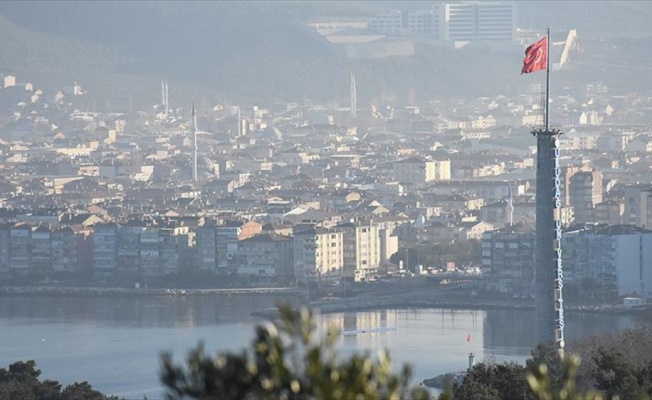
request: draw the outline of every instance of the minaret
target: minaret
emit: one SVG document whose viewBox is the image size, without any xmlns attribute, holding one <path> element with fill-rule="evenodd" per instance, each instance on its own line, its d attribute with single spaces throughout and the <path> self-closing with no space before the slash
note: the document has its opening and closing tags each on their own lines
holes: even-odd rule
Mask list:
<svg viewBox="0 0 652 400">
<path fill-rule="evenodd" d="M 168 88 L 167 81 L 163 80 L 161 83 L 161 104 L 165 107 L 164 111 L 165 119 L 169 118 L 168 117 L 169 111 L 169 103 Z"/>
<path fill-rule="evenodd" d="M 357 115 L 357 93 L 355 77 L 354 73 L 352 71 L 351 75 L 350 88 L 350 112 L 351 116 L 356 117 Z"/>
<path fill-rule="evenodd" d="M 165 98 L 165 82 L 163 79 L 161 82 L 161 105 L 165 106 L 166 103 Z"/>
<path fill-rule="evenodd" d="M 237 106 L 237 136 L 238 138 L 242 136 L 243 132 L 242 131 L 242 121 L 241 117 L 240 106 Z"/>
<path fill-rule="evenodd" d="M 511 186 L 510 184 L 508 187 L 509 194 L 508 192 L 508 196 L 507 210 L 506 208 L 507 214 L 507 220 L 508 226 L 513 226 L 513 219 L 514 209 L 513 196 Z"/>
<path fill-rule="evenodd" d="M 197 182 L 198 178 L 197 155 L 197 149 L 198 151 L 197 142 L 197 128 L 196 111 L 194 101 L 192 107 L 192 122 L 193 144 L 193 161 L 192 180 Z"/>
<path fill-rule="evenodd" d="M 167 81 L 165 81 L 164 86 L 165 91 L 164 95 L 165 101 L 165 117 L 167 120 L 169 113 L 169 96 L 168 85 Z"/>
</svg>

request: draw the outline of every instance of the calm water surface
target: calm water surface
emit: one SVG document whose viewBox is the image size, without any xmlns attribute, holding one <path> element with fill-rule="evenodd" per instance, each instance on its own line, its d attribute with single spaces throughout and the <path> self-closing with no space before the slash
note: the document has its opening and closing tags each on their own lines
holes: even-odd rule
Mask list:
<svg viewBox="0 0 652 400">
<path fill-rule="evenodd" d="M 251 312 L 272 306 L 281 298 L 277 296 L 245 295 L 229 296 L 223 295 L 210 297 L 126 298 L 44 297 L 0 297 L 0 367 L 6 368 L 13 361 L 34 359 L 43 373 L 42 378 L 56 379 L 64 384 L 86 380 L 102 392 L 136 399 L 161 397 L 162 393 L 157 374 L 159 370 L 158 354 L 163 351 L 172 351 L 178 362 L 186 355 L 188 349 L 202 340 L 210 351 L 239 350 L 253 339 L 253 326 L 260 320 L 250 316 Z M 468 352 L 474 352 L 477 360 L 524 361 L 535 344 L 535 315 L 529 311 L 456 311 L 436 309 L 385 309 L 385 310 L 328 314 L 320 316 L 320 327 L 335 323 L 345 332 L 338 346 L 344 354 L 367 351 L 373 354 L 381 348 L 389 349 L 397 364 L 408 362 L 414 366 L 414 383 L 438 374 L 466 368 Z M 618 330 L 635 324 L 633 317 L 604 315 L 566 315 L 567 339 Z M 387 328 L 382 332 L 372 332 L 378 328 Z"/>
</svg>

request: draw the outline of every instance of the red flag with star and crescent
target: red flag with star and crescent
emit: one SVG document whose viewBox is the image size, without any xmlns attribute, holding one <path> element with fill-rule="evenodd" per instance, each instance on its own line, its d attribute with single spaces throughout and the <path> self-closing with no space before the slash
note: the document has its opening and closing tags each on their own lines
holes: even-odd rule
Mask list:
<svg viewBox="0 0 652 400">
<path fill-rule="evenodd" d="M 525 74 L 535 72 L 541 70 L 545 70 L 547 66 L 548 41 L 547 36 L 526 48 L 521 74 Z"/>
</svg>

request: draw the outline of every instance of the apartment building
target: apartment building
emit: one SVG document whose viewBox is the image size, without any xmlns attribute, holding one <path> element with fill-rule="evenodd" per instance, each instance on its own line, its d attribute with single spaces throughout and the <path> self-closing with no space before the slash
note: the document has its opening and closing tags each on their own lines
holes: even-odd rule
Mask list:
<svg viewBox="0 0 652 400">
<path fill-rule="evenodd" d="M 114 223 L 107 223 L 105 224 L 99 224 L 94 226 L 93 239 L 93 257 L 94 275 L 97 280 L 109 280 L 116 276 L 118 268 L 118 225 Z"/>
<path fill-rule="evenodd" d="M 128 282 L 140 282 L 141 278 L 140 261 L 141 234 L 146 228 L 146 222 L 136 220 L 134 221 L 128 221 L 118 227 L 117 238 L 117 255 L 118 259 L 117 274 L 121 280 Z"/>
<path fill-rule="evenodd" d="M 570 283 L 575 283 L 582 291 L 585 296 L 639 296 L 652 297 L 652 231 L 629 225 L 588 225 L 565 232 L 562 238 L 563 258 L 566 280 Z"/>
<path fill-rule="evenodd" d="M 160 257 L 159 248 L 159 226 L 147 226 L 140 232 L 139 241 L 139 271 L 142 278 L 151 277 L 162 275 L 160 272 L 160 262 L 163 261 Z"/>
<path fill-rule="evenodd" d="M 51 238 L 51 231 L 47 225 L 41 225 L 33 228 L 32 229 L 30 244 L 30 276 L 37 279 L 52 278 Z"/>
<path fill-rule="evenodd" d="M 393 230 L 384 228 L 382 229 L 378 228 L 379 240 L 379 248 L 380 252 L 379 259 L 379 263 L 380 267 L 389 267 L 391 264 L 390 257 L 397 252 L 399 248 L 398 239 L 397 235 L 393 234 Z"/>
<path fill-rule="evenodd" d="M 602 202 L 602 173 L 597 170 L 593 169 L 588 171 L 581 171 L 576 173 L 571 176 L 569 186 L 569 194 L 570 204 L 574 210 L 575 221 L 581 223 L 593 221 L 595 217 L 595 205 Z"/>
<path fill-rule="evenodd" d="M 645 185 L 633 185 L 625 188 L 624 192 L 625 202 L 625 209 L 623 219 L 624 223 L 634 225 L 643 228 L 648 229 L 652 228 L 652 187 Z"/>
<path fill-rule="evenodd" d="M 378 226 L 372 223 L 359 222 L 348 222 L 337 225 L 335 228 L 343 233 L 343 254 L 344 274 L 345 278 L 358 282 L 368 278 L 374 277 L 377 273 L 380 265 L 381 245 Z"/>
<path fill-rule="evenodd" d="M 11 274 L 13 278 L 27 278 L 29 274 L 31 250 L 30 247 L 32 228 L 26 223 L 17 223 L 11 227 L 10 236 L 9 250 Z"/>
<path fill-rule="evenodd" d="M 482 267 L 487 273 L 487 287 L 502 293 L 518 296 L 528 296 L 534 293 L 535 255 L 535 243 L 536 235 L 533 226 L 528 224 L 511 225 L 497 230 L 484 233 L 482 237 Z"/>
<path fill-rule="evenodd" d="M 623 220 L 625 211 L 625 206 L 624 202 L 620 201 L 612 200 L 609 200 L 596 204 L 594 210 L 595 216 L 594 221 L 598 223 L 605 223 L 609 225 L 618 225 L 623 224 Z"/>
<path fill-rule="evenodd" d="M 339 280 L 344 277 L 344 273 L 343 269 L 344 263 L 344 247 L 343 243 L 344 233 L 336 230 L 312 226 L 297 226 L 294 232 L 294 275 L 296 280 L 302 282 L 323 280 L 330 281 Z"/>
<path fill-rule="evenodd" d="M 215 225 L 213 221 L 210 221 L 197 229 L 196 234 L 196 250 L 195 267 L 201 271 L 206 271 L 217 274 L 217 257 L 216 236 Z"/>
<path fill-rule="evenodd" d="M 278 282 L 282 282 L 288 284 L 294 284 L 294 238 L 273 233 L 262 233 L 240 241 L 237 256 L 238 264 L 236 273 L 240 276 L 248 276 L 273 279 Z"/>
<path fill-rule="evenodd" d="M 221 225 L 215 226 L 216 267 L 217 275 L 229 275 L 237 273 L 237 263 L 236 259 L 238 251 L 239 241 L 243 240 L 256 235 L 262 231 L 262 226 L 259 222 L 251 221 L 246 222 L 240 221 L 228 221 Z"/>
<path fill-rule="evenodd" d="M 81 228 L 63 227 L 52 231 L 51 238 L 51 251 L 52 269 L 55 279 L 59 276 L 69 276 L 74 275 L 80 278 L 87 278 L 92 266 L 92 229 L 86 228 Z"/>
<path fill-rule="evenodd" d="M 409 157 L 409 158 L 392 163 L 393 175 L 393 179 L 402 182 L 407 182 L 421 184 L 437 180 L 451 180 L 451 165 L 449 160 L 439 161 L 426 160 L 416 157 Z"/>
</svg>

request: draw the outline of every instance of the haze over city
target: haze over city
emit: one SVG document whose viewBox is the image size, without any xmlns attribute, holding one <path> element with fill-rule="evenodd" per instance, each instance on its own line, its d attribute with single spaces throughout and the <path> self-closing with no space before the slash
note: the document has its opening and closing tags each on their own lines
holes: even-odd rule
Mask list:
<svg viewBox="0 0 652 400">
<path fill-rule="evenodd" d="M 335 325 L 338 342 L 316 346 L 345 358 L 366 350 L 377 363 L 376 351 L 387 348 L 395 358 L 394 372 L 405 362 L 415 371 L 400 396 L 448 396 L 460 400 L 496 393 L 497 398 L 535 399 L 540 395 L 526 378 L 539 362 L 558 363 L 566 354 L 579 356 L 578 391 L 594 391 L 605 398 L 651 395 L 648 298 L 652 295 L 652 62 L 652 3 L 641 1 L 185 1 L 109 2 L 21 1 L 0 3 L 0 207 L 0 386 L 0 398 L 161 398 L 166 395 L 217 398 L 234 390 L 222 371 L 213 386 L 183 390 L 184 380 L 161 353 L 171 350 L 177 363 L 200 341 L 210 354 L 238 352 L 256 340 L 255 326 L 279 319 L 279 303 L 313 310 L 317 338 Z M 326 398 L 317 378 L 304 370 L 277 391 L 249 367 L 250 396 L 279 395 L 288 390 L 312 398 Z M 507 374 L 488 384 L 484 367 L 515 371 L 507 385 Z M 617 366 L 632 378 L 606 382 L 600 374 Z M 550 367 L 554 391 L 562 380 L 561 365 Z M 375 396 L 352 385 L 336 392 Z M 37 379 L 58 380 L 53 390 Z"/>
</svg>

